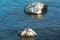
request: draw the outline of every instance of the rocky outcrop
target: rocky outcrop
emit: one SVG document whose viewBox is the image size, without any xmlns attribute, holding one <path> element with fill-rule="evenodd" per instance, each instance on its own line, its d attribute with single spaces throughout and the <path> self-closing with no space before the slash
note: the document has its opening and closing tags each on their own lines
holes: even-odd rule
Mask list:
<svg viewBox="0 0 60 40">
<path fill-rule="evenodd" d="M 47 10 L 47 5 L 44 3 L 35 2 L 27 4 L 25 8 L 24 9 L 25 14 L 26 13 L 33 14 L 38 14 L 45 13 Z"/>
<path fill-rule="evenodd" d="M 21 37 L 34 37 L 38 34 L 30 28 L 26 28 L 26 30 L 25 28 L 23 32 L 22 30 Z"/>
</svg>

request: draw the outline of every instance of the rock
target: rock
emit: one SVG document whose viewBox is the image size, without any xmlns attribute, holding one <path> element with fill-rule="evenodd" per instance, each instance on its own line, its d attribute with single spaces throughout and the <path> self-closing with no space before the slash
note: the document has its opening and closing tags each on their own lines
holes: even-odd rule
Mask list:
<svg viewBox="0 0 60 40">
<path fill-rule="evenodd" d="M 26 13 L 33 14 L 38 14 L 45 13 L 47 9 L 47 5 L 44 3 L 35 2 L 31 3 L 27 4 L 27 5 L 24 9 L 25 14 Z"/>
<path fill-rule="evenodd" d="M 26 30 L 25 28 L 23 32 L 22 30 L 21 37 L 34 37 L 38 34 L 30 28 L 26 28 Z"/>
</svg>

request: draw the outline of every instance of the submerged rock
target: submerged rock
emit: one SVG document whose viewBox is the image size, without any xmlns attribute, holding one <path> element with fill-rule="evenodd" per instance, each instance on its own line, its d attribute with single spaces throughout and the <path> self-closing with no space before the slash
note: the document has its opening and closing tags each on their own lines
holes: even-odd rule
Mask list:
<svg viewBox="0 0 60 40">
<path fill-rule="evenodd" d="M 22 30 L 21 37 L 34 37 L 38 34 L 30 28 L 26 28 L 26 30 L 25 28 L 23 32 Z"/>
<path fill-rule="evenodd" d="M 47 10 L 47 5 L 44 3 L 35 2 L 31 3 L 27 4 L 27 5 L 24 9 L 25 14 L 26 13 L 33 14 L 38 14 L 45 13 Z"/>
</svg>

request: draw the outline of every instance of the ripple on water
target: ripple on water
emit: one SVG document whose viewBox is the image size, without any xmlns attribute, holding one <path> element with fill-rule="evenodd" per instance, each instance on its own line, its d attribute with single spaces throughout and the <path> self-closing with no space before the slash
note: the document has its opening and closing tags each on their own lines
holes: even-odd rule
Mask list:
<svg viewBox="0 0 60 40">
<path fill-rule="evenodd" d="M 8 29 L 0 30 L 0 39 L 3 40 L 19 40 L 23 39 L 22 40 L 26 39 L 31 40 L 60 40 L 60 36 L 59 38 L 60 34 L 60 27 L 51 27 L 39 28 L 31 28 L 36 31 L 38 35 L 36 36 L 38 37 L 32 38 L 22 38 L 17 35 L 22 32 L 21 31 L 25 28 L 18 28 L 20 27 L 16 28 Z"/>
<path fill-rule="evenodd" d="M 20 1 L 12 0 L 0 0 L 0 40 L 21 40 L 22 39 L 18 36 L 18 32 L 19 34 L 23 29 L 25 27 L 30 27 L 35 30 L 38 34 L 38 36 L 34 39 L 34 38 L 30 40 L 35 40 L 35 39 L 38 40 L 60 40 L 60 3 L 59 5 L 60 1 L 60 0 L 42 0 L 44 1 L 40 0 L 33 0 L 35 1 L 31 0 L 30 1 L 26 0 L 18 0 Z M 23 10 L 24 10 L 25 5 L 30 2 L 33 2 L 31 1 L 36 2 L 36 1 L 39 2 L 44 2 L 48 4 L 48 12 L 42 16 L 38 15 L 33 15 L 35 16 L 31 15 L 26 15 Z M 23 38 L 22 40 L 24 40 Z M 19 39 L 19 38 L 20 38 L 21 39 Z"/>
</svg>

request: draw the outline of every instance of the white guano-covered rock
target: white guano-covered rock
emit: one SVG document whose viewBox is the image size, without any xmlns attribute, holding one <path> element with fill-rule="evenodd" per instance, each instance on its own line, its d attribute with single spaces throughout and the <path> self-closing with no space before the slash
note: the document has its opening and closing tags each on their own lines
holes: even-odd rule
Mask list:
<svg viewBox="0 0 60 40">
<path fill-rule="evenodd" d="M 26 28 L 26 30 L 25 28 L 23 32 L 22 30 L 21 37 L 33 37 L 37 35 L 37 33 L 30 28 Z"/>
<path fill-rule="evenodd" d="M 24 8 L 24 12 L 27 13 L 38 14 L 39 14 L 43 13 L 46 8 L 47 10 L 47 5 L 44 3 L 35 2 L 31 3 L 27 4 L 28 5 Z"/>
</svg>

